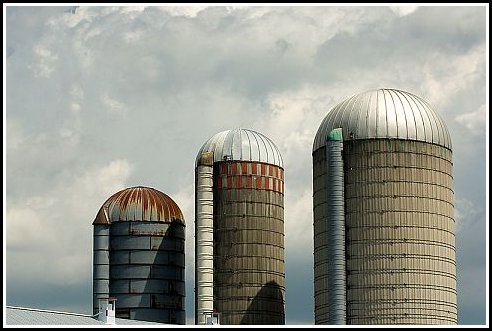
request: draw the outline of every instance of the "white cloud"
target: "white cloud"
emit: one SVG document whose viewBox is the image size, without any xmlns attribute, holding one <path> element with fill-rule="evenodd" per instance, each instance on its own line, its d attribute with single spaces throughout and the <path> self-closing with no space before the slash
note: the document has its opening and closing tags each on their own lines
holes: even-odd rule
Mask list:
<svg viewBox="0 0 492 331">
<path fill-rule="evenodd" d="M 56 241 L 55 233 L 49 229 L 50 223 L 41 219 L 38 211 L 40 207 L 31 207 L 28 202 L 25 204 L 21 204 L 8 206 L 6 215 L 7 227 L 7 248 L 15 250 L 30 250 L 35 249 L 40 246 L 43 247 Z"/>
<path fill-rule="evenodd" d="M 486 111 L 485 104 L 483 104 L 475 111 L 461 114 L 456 116 L 455 119 L 458 123 L 464 126 L 474 135 L 483 136 L 485 132 L 486 124 L 488 122 L 486 119 Z"/>
<path fill-rule="evenodd" d="M 123 39 L 129 44 L 135 43 L 141 39 L 145 34 L 145 32 L 141 30 L 138 30 L 134 31 L 128 31 L 123 34 Z"/>
<path fill-rule="evenodd" d="M 81 86 L 80 85 L 75 83 L 76 84 L 73 84 L 70 90 L 70 94 L 74 101 L 79 101 L 83 100 L 84 96 L 84 92 Z"/>
<path fill-rule="evenodd" d="M 288 135 L 294 132 L 299 135 L 305 130 L 309 130 L 310 139 L 314 139 L 314 135 L 323 117 L 328 113 L 330 105 L 333 101 L 332 96 L 335 92 L 327 93 L 324 86 L 316 86 L 311 84 L 308 84 L 295 90 L 289 90 L 277 93 L 271 93 L 267 98 L 265 104 L 268 114 L 268 129 L 269 134 L 283 138 Z M 283 147 L 287 148 L 289 144 L 285 143 Z"/>
<path fill-rule="evenodd" d="M 58 55 L 51 50 L 48 45 L 42 44 L 38 44 L 33 47 L 33 53 L 37 56 L 36 62 L 32 68 L 36 77 L 50 78 L 52 73 L 55 69 L 56 63 L 58 59 Z"/>
<path fill-rule="evenodd" d="M 121 13 L 130 14 L 138 14 L 144 11 L 146 7 L 144 6 L 139 6 L 131 5 L 133 6 L 128 5 L 128 6 L 121 7 Z"/>
<path fill-rule="evenodd" d="M 63 142 L 64 143 L 72 147 L 73 147 L 79 143 L 80 139 L 80 135 L 76 132 L 69 128 L 65 127 L 61 129 L 60 128 L 59 135 L 60 137 Z"/>
<path fill-rule="evenodd" d="M 76 10 L 65 11 L 65 13 L 53 16 L 50 17 L 47 21 L 47 25 L 51 28 L 56 29 L 73 28 L 80 24 L 87 22 L 91 22 L 96 19 L 100 16 L 100 11 L 95 10 L 91 7 L 86 7 L 82 6 L 75 9 Z"/>
<path fill-rule="evenodd" d="M 461 94 L 466 89 L 478 87 L 482 87 L 484 82 L 485 52 L 485 44 L 481 44 L 464 53 L 456 54 L 450 54 L 435 52 L 431 53 L 425 61 L 422 69 L 424 74 L 424 78 L 420 95 L 432 105 L 443 111 L 451 107 L 449 105 L 455 102 L 455 97 Z"/>
<path fill-rule="evenodd" d="M 409 15 L 419 8 L 417 7 L 419 6 L 390 6 L 390 9 L 396 14 L 401 17 Z"/>
<path fill-rule="evenodd" d="M 7 264 L 9 284 L 27 291 L 50 279 L 90 284 L 91 222 L 101 204 L 112 194 L 125 187 L 140 185 L 152 186 L 171 196 L 182 209 L 187 225 L 186 259 L 187 263 L 187 310 L 190 317 L 193 305 L 194 217 L 193 171 L 196 153 L 207 138 L 220 131 L 237 127 L 254 129 L 268 136 L 279 148 L 285 163 L 285 227 L 286 263 L 292 272 L 289 279 L 302 279 L 294 270 L 296 265 L 306 265 L 312 261 L 312 143 L 317 129 L 329 110 L 347 97 L 370 88 L 385 87 L 400 88 L 421 96 L 437 109 L 449 114 L 452 134 L 461 135 L 460 129 L 483 133 L 486 65 L 485 13 L 480 7 L 445 7 L 395 8 L 363 6 L 260 6 L 212 7 L 190 6 L 127 7 L 83 6 L 71 12 L 65 8 L 19 7 L 7 11 L 7 45 L 12 51 L 7 61 L 6 118 L 8 237 L 7 261 L 25 260 L 24 265 Z M 485 152 L 460 140 L 453 140 L 455 164 L 464 168 L 454 174 L 464 179 L 456 178 L 455 194 L 471 204 L 457 202 L 457 224 L 461 231 L 477 216 L 470 213 L 483 205 L 463 183 L 485 182 L 483 173 L 467 171 L 471 164 L 485 164 Z M 304 297 L 300 302 L 310 302 L 312 297 L 303 280 L 292 283 Z M 303 306 L 293 320 L 310 320 L 313 310 Z M 287 289 L 288 304 L 295 306 L 298 298 L 290 296 Z M 476 250 L 464 248 L 463 256 L 474 254 Z M 472 226 L 485 229 L 480 220 Z"/>
<path fill-rule="evenodd" d="M 70 108 L 70 110 L 73 114 L 77 114 L 81 109 L 81 105 L 77 103 L 72 103 L 71 102 L 69 110 Z"/>
<path fill-rule="evenodd" d="M 124 188 L 132 168 L 127 160 L 114 160 L 99 168 L 91 168 L 82 173 L 73 173 L 65 177 L 63 181 L 45 190 L 42 195 L 32 196 L 24 200 L 13 201 L 8 203 L 6 216 L 7 241 L 6 246 L 9 251 L 7 263 L 7 273 L 10 281 L 30 282 L 31 275 L 36 275 L 38 283 L 51 284 L 78 284 L 87 281 L 86 276 L 90 273 L 92 256 L 89 252 L 92 250 L 92 222 L 99 208 L 110 195 Z"/>
<path fill-rule="evenodd" d="M 78 61 L 80 63 L 81 69 L 86 69 L 91 67 L 94 62 L 94 52 L 91 46 L 86 44 L 83 40 L 75 38 L 73 42 L 73 47 L 72 45 L 74 56 Z M 81 34 L 83 33 L 78 33 Z"/>
<path fill-rule="evenodd" d="M 473 226 L 477 226 L 477 223 L 481 220 L 479 216 L 483 214 L 483 206 L 478 205 L 474 202 L 465 198 L 460 198 L 455 200 L 455 214 L 454 216 L 456 224 L 456 232 L 459 233 L 465 230 L 469 230 L 469 228 Z"/>
<path fill-rule="evenodd" d="M 313 246 L 313 230 L 312 221 L 313 217 L 312 204 L 312 190 L 309 188 L 302 192 L 297 191 L 285 196 L 284 206 L 285 236 L 285 243 L 286 255 L 288 254 L 291 260 L 294 261 L 299 258 L 304 259 L 307 257 L 312 258 Z M 289 189 L 286 181 L 286 192 Z"/>
<path fill-rule="evenodd" d="M 117 191 L 124 188 L 126 182 L 132 171 L 132 167 L 130 161 L 123 159 L 116 159 L 109 162 L 109 164 L 101 168 L 97 168 L 87 172 L 82 176 L 77 178 L 75 182 L 78 188 L 84 188 L 84 189 L 88 196 L 95 193 L 99 196 L 104 195 L 108 197 Z"/>
<path fill-rule="evenodd" d="M 108 94 L 104 94 L 102 95 L 101 96 L 101 101 L 108 111 L 113 114 L 117 115 L 121 115 L 125 113 L 126 111 L 126 106 L 123 102 L 119 101 L 114 98 L 110 97 Z"/>
<path fill-rule="evenodd" d="M 178 5 L 174 4 L 173 6 L 163 6 L 157 7 L 158 9 L 168 13 L 174 16 L 184 16 L 192 18 L 197 16 L 200 12 L 206 8 L 208 7 L 206 6 L 196 6 L 182 5 Z"/>
<path fill-rule="evenodd" d="M 6 146 L 7 150 L 14 150 L 19 148 L 24 144 L 26 139 L 22 127 L 17 120 L 11 119 L 9 119 L 6 123 L 6 138 L 7 136 Z"/>
</svg>

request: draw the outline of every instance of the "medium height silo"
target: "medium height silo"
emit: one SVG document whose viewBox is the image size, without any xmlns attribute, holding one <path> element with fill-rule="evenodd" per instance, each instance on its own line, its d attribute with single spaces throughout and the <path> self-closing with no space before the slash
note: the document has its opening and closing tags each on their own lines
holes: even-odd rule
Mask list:
<svg viewBox="0 0 492 331">
<path fill-rule="evenodd" d="M 284 254 L 284 174 L 282 158 L 277 148 L 270 139 L 255 131 L 244 129 L 222 131 L 209 139 L 201 148 L 196 158 L 195 243 L 196 250 L 195 277 L 195 324 L 206 324 L 213 314 L 218 315 L 221 324 L 237 325 L 242 324 L 285 324 L 284 304 L 285 287 Z"/>
<path fill-rule="evenodd" d="M 393 89 L 378 89 L 352 96 L 334 107 L 322 121 L 315 138 L 313 148 L 314 265 L 315 324 L 457 324 L 457 307 L 452 162 L 451 139 L 445 124 L 424 100 L 410 93 Z"/>
<path fill-rule="evenodd" d="M 185 225 L 183 216 L 178 206 L 169 196 L 153 188 L 141 187 L 132 187 L 120 191 L 111 196 L 101 207 L 94 220 L 93 299 L 93 313 L 98 313 L 99 300 L 110 297 L 116 298 L 116 317 L 174 324 L 185 324 L 185 310 L 184 306 L 185 292 L 185 254 Z"/>
</svg>

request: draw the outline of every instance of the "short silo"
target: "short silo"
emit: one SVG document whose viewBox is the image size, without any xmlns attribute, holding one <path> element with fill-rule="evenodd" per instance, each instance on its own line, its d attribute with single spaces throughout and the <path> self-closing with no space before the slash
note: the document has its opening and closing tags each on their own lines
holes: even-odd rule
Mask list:
<svg viewBox="0 0 492 331">
<path fill-rule="evenodd" d="M 255 131 L 244 129 L 235 129 L 221 132 L 210 138 L 201 148 L 196 158 L 196 198 L 195 245 L 196 249 L 195 278 L 195 324 L 208 324 L 207 318 L 214 314 L 218 316 L 221 324 L 237 325 L 242 324 L 285 324 L 284 301 L 285 294 L 284 247 L 284 172 L 282 158 L 277 148 L 269 138 Z"/>
<path fill-rule="evenodd" d="M 155 189 L 146 187 L 131 187 L 115 193 L 101 207 L 93 223 L 94 227 L 93 294 L 93 312 L 97 314 L 100 299 L 111 297 L 116 299 L 116 317 L 173 324 L 185 324 L 185 310 L 184 306 L 185 292 L 185 225 L 183 216 L 178 206 L 169 196 Z"/>
<path fill-rule="evenodd" d="M 442 120 L 424 100 L 410 93 L 393 89 L 377 89 L 352 96 L 334 107 L 322 121 L 315 138 L 313 148 L 314 265 L 315 324 L 457 324 L 456 270 L 451 139 L 446 126 Z"/>
</svg>

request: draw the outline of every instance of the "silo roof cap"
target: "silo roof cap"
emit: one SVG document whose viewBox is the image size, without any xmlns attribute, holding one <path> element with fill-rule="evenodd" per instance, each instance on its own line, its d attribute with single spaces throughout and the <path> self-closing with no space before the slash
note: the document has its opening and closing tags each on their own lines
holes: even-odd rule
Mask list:
<svg viewBox="0 0 492 331">
<path fill-rule="evenodd" d="M 199 151 L 195 164 L 198 165 L 199 159 L 204 152 L 213 152 L 214 158 L 214 162 L 218 162 L 226 160 L 248 161 L 257 162 L 262 162 L 278 166 L 283 168 L 283 161 L 280 152 L 274 143 L 267 137 L 262 134 L 252 130 L 246 129 L 238 128 L 236 129 L 223 131 L 216 134 L 206 141 Z"/>
<path fill-rule="evenodd" d="M 178 222 L 184 224 L 184 219 L 181 211 L 176 203 L 167 195 L 155 189 L 147 187 L 138 186 L 124 189 L 114 194 L 102 205 L 95 218 L 93 224 L 108 224 L 119 221 L 148 221 L 169 223 Z"/>
<path fill-rule="evenodd" d="M 349 97 L 331 109 L 323 120 L 317 132 L 313 145 L 313 152 L 325 145 L 326 137 L 334 128 L 343 128 L 343 140 L 347 140 L 388 138 L 421 141 L 428 142 L 452 149 L 450 134 L 443 120 L 429 105 L 426 101 L 415 95 L 407 92 L 395 89 L 374 89 Z"/>
</svg>

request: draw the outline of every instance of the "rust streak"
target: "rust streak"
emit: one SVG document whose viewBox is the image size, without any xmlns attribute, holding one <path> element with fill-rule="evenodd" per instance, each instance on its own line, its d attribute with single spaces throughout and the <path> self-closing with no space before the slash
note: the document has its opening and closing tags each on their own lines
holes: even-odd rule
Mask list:
<svg viewBox="0 0 492 331">
<path fill-rule="evenodd" d="M 119 191 L 108 198 L 98 212 L 93 224 L 107 224 L 113 222 L 122 220 L 131 221 L 151 221 L 153 213 L 157 217 L 157 221 L 164 222 L 170 222 L 174 220 L 179 220 L 184 223 L 183 216 L 178 206 L 170 197 L 163 193 L 152 188 L 142 187 L 134 187 Z M 102 214 L 105 208 L 110 219 L 106 221 Z"/>
</svg>

